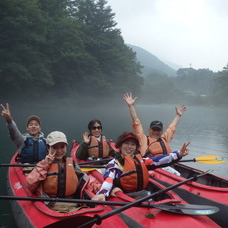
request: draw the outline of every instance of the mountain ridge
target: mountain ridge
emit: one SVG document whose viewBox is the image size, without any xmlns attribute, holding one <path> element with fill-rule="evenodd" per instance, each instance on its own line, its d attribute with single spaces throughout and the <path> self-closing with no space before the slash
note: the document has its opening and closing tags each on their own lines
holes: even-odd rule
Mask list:
<svg viewBox="0 0 228 228">
<path fill-rule="evenodd" d="M 153 72 L 159 72 L 165 74 L 170 77 L 176 77 L 176 70 L 175 70 L 167 64 L 162 61 L 157 57 L 148 51 L 138 46 L 127 44 L 127 46 L 131 48 L 136 54 L 136 57 L 137 59 L 143 67 L 142 72 L 145 77 L 149 74 Z"/>
</svg>

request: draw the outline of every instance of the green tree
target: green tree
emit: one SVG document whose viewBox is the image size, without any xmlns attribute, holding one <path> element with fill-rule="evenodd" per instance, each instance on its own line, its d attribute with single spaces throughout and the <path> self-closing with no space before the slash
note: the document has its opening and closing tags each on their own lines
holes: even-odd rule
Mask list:
<svg viewBox="0 0 228 228">
<path fill-rule="evenodd" d="M 0 78 L 1 82 L 0 89 L 0 93 L 5 95 L 10 93 L 14 96 L 20 94 L 31 97 L 37 95 L 38 98 L 43 91 L 56 95 L 61 91 L 62 96 L 78 95 L 83 96 L 90 93 L 94 95 L 104 95 L 128 91 L 130 90 L 139 91 L 143 81 L 140 76 L 140 66 L 136 60 L 135 53 L 125 45 L 120 33 L 120 30 L 115 28 L 116 24 L 113 13 L 105 0 L 80 0 L 76 1 L 66 0 L 54 0 L 50 1 L 44 0 L 1 0 L 0 5 Z"/>
<path fill-rule="evenodd" d="M 10 90 L 16 94 L 21 93 L 28 93 L 35 88 L 52 85 L 52 79 L 49 71 L 46 65 L 45 57 L 41 51 L 40 53 L 40 46 L 44 41 L 45 28 L 41 13 L 36 0 L 2 0 L 0 3 L 0 67 L 1 93 L 6 94 Z"/>
<path fill-rule="evenodd" d="M 91 88 L 95 87 L 98 88 L 103 88 L 101 91 L 106 94 L 108 90 L 110 93 L 131 90 L 139 91 L 144 80 L 139 75 L 141 66 L 137 63 L 135 53 L 125 45 L 119 29 L 115 28 L 117 24 L 114 20 L 115 15 L 111 10 L 110 6 L 106 6 L 107 2 L 106 0 L 100 0 L 96 1 L 92 0 L 78 0 L 74 6 L 75 11 L 72 11 L 72 15 L 83 23 L 85 26 L 83 30 L 85 37 L 84 43 L 85 49 L 97 62 L 96 66 L 98 66 L 100 70 L 97 74 L 90 75 L 90 79 L 91 83 L 88 83 L 87 77 L 85 77 L 87 85 Z M 99 82 L 97 79 L 99 76 Z"/>
</svg>

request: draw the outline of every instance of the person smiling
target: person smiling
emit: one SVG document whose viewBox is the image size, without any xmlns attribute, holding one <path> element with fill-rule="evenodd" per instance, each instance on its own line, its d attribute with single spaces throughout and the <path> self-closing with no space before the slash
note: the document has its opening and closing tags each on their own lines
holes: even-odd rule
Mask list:
<svg viewBox="0 0 228 228">
<path fill-rule="evenodd" d="M 24 163 L 36 163 L 44 159 L 47 153 L 46 146 L 46 140 L 44 139 L 44 135 L 41 131 L 41 121 L 39 117 L 35 115 L 32 115 L 28 117 L 27 121 L 26 130 L 27 132 L 23 134 L 20 132 L 11 114 L 9 105 L 8 102 L 5 106 L 1 104 L 2 109 L 2 113 L 1 114 L 6 121 L 10 137 L 14 144 L 16 145 L 18 154 L 19 154 L 17 158 L 19 162 Z M 31 168 L 24 168 L 23 170 L 24 172 L 31 171 Z"/>
<path fill-rule="evenodd" d="M 46 194 L 50 197 L 69 198 L 79 198 L 84 195 L 81 191 L 90 181 L 89 177 L 83 172 L 82 172 L 77 163 L 76 163 L 70 158 L 66 157 L 68 143 L 65 134 L 59 131 L 52 131 L 47 137 L 47 144 L 48 154 L 43 160 L 38 163 L 33 171 L 26 176 L 26 183 L 31 192 L 35 193 L 39 196 Z M 51 209 L 60 212 L 69 212 L 73 211 L 78 210 L 78 205 L 75 203 L 53 202 L 48 205 Z"/>
<path fill-rule="evenodd" d="M 164 154 L 168 154 L 172 152 L 170 145 L 169 145 L 176 131 L 176 127 L 181 117 L 184 113 L 186 110 L 186 106 L 182 104 L 177 107 L 175 107 L 176 111 L 176 114 L 173 120 L 165 131 L 163 131 L 163 124 L 161 121 L 157 120 L 152 121 L 148 130 L 150 136 L 146 136 L 143 129 L 140 119 L 139 119 L 134 105 L 137 99 L 137 97 L 133 98 L 132 93 L 125 93 L 123 97 L 123 98 L 128 106 L 130 111 L 130 113 L 132 120 L 132 124 L 134 132 L 137 136 L 139 138 L 140 144 L 140 151 L 143 157 L 144 156 L 152 156 L 150 155 L 156 156 Z"/>
<path fill-rule="evenodd" d="M 88 127 L 89 133 L 87 132 L 83 133 L 83 138 L 84 140 L 80 145 L 77 151 L 76 150 L 76 155 L 77 159 L 81 160 L 94 159 L 101 158 L 114 157 L 118 154 L 117 153 L 110 143 L 110 140 L 107 140 L 105 136 L 102 133 L 103 128 L 100 120 L 94 119 L 89 122 Z"/>
<path fill-rule="evenodd" d="M 106 167 L 106 171 L 104 175 L 104 181 L 100 189 L 97 193 L 93 198 L 93 200 L 105 200 L 106 197 L 110 196 L 110 194 L 115 195 L 115 191 L 121 190 L 126 193 L 130 193 L 139 191 L 144 190 L 147 188 L 149 181 L 149 177 L 148 170 L 152 170 L 158 168 L 168 166 L 180 160 L 184 156 L 188 155 L 189 151 L 187 147 L 190 142 L 184 143 L 180 151 L 174 151 L 167 155 L 163 155 L 154 157 L 142 157 L 139 151 L 140 146 L 139 141 L 137 137 L 134 133 L 130 132 L 125 132 L 119 136 L 117 140 L 116 146 L 120 151 L 120 156 L 113 159 L 108 163 Z"/>
</svg>

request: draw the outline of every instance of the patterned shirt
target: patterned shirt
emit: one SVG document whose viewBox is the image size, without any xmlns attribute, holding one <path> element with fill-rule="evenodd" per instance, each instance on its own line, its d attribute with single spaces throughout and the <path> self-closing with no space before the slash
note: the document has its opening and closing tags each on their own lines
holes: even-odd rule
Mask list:
<svg viewBox="0 0 228 228">
<path fill-rule="evenodd" d="M 113 159 L 107 164 L 106 168 L 106 172 L 104 173 L 104 177 L 105 179 L 100 189 L 97 193 L 98 194 L 103 194 L 108 197 L 109 196 L 111 191 L 115 186 L 113 186 L 113 183 L 115 179 L 120 177 L 123 173 L 123 166 L 119 163 L 117 159 Z M 163 155 L 154 157 L 144 157 L 143 160 L 149 170 L 152 170 L 157 168 L 164 167 L 168 166 L 180 160 L 179 154 L 178 150 L 167 155 Z"/>
</svg>

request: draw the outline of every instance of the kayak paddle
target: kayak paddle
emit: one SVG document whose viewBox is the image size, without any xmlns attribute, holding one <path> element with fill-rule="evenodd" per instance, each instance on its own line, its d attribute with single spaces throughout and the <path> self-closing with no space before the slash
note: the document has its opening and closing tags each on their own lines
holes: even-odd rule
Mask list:
<svg viewBox="0 0 228 228">
<path fill-rule="evenodd" d="M 96 170 L 102 168 L 106 168 L 105 166 L 99 165 L 89 165 L 91 166 L 85 165 L 80 165 L 80 163 L 78 163 L 78 164 L 82 171 L 91 171 Z M 33 167 L 36 165 L 34 164 L 19 164 L 21 163 L 17 164 L 6 164 L 0 163 L 0 167 Z"/>
<path fill-rule="evenodd" d="M 191 181 L 195 181 L 197 178 L 207 174 L 212 171 L 206 171 L 206 172 L 199 174 L 193 177 L 187 179 L 176 184 L 170 186 L 164 189 L 162 189 L 156 192 L 144 197 L 133 202 L 129 203 L 124 206 L 120 207 L 116 209 L 106 213 L 102 215 L 97 215 L 95 216 L 90 220 L 86 222 L 84 222 L 80 225 L 76 227 L 78 228 L 87 227 L 88 225 L 97 224 L 101 224 L 102 220 L 103 220 L 111 216 L 119 213 L 123 211 L 150 199 L 155 196 L 162 194 L 164 194 L 163 193 L 178 187 L 186 183 Z M 218 208 L 212 213 L 215 213 L 219 211 L 219 208 Z"/>
<path fill-rule="evenodd" d="M 216 155 L 207 155 L 198 157 L 188 160 L 181 160 L 178 162 L 198 162 L 206 164 L 217 164 L 222 163 L 226 161 L 223 157 Z"/>
<path fill-rule="evenodd" d="M 135 205 L 135 207 L 150 208 L 156 208 L 174 213 L 189 215 L 208 215 L 216 213 L 219 209 L 216 207 L 208 205 L 183 204 L 174 204 L 176 203 L 168 204 L 154 204 L 148 203 L 144 203 Z M 128 204 L 127 202 L 107 201 L 86 200 L 82 199 L 76 199 L 58 198 L 36 197 L 26 197 L 8 196 L 4 196 L 0 195 L 0 200 L 12 200 L 33 201 L 40 201 L 63 202 L 78 203 L 83 204 L 104 205 L 124 206 Z"/>
</svg>

